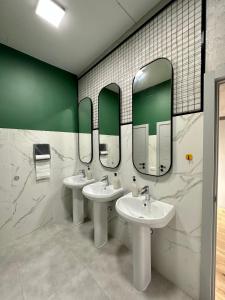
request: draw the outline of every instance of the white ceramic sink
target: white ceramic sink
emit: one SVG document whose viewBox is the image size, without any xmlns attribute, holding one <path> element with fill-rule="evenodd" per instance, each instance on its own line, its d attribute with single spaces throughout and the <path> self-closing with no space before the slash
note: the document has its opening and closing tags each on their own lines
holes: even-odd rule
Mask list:
<svg viewBox="0 0 225 300">
<path fill-rule="evenodd" d="M 105 182 L 96 182 L 84 187 L 83 192 L 84 195 L 89 199 L 93 201 L 100 202 L 107 202 L 115 200 L 123 194 L 123 188 L 115 189 L 114 189 L 112 185 L 106 186 Z"/>
<path fill-rule="evenodd" d="M 77 175 L 65 178 L 63 181 L 63 184 L 68 187 L 71 188 L 82 188 L 86 185 L 94 182 L 96 180 L 92 179 L 87 179 L 87 177 L 83 177 L 83 175 L 81 174 L 79 175 Z"/>
<path fill-rule="evenodd" d="M 175 206 L 159 201 L 151 201 L 151 203 L 145 202 L 145 196 L 136 197 L 132 197 L 131 193 L 123 197 L 119 198 L 116 204 L 116 209 L 119 214 L 128 221 L 141 224 L 146 225 L 152 228 L 161 228 L 166 226 L 175 214 Z"/>
<path fill-rule="evenodd" d="M 108 185 L 104 182 L 95 182 L 95 183 L 88 185 L 83 188 L 83 195 L 93 202 L 93 212 L 94 234 L 94 239 L 95 245 L 98 249 L 103 246 L 107 243 L 108 239 L 108 203 L 119 198 L 123 193 L 123 188 L 114 189 L 112 185 Z"/>
<path fill-rule="evenodd" d="M 72 189 L 73 201 L 73 221 L 75 225 L 78 225 L 84 222 L 85 215 L 84 202 L 84 198 L 82 192 L 82 188 L 86 185 L 94 182 L 95 180 L 94 179 L 90 179 L 90 180 L 83 176 L 83 173 L 78 175 L 68 177 L 63 180 L 63 184 L 68 188 Z"/>
<path fill-rule="evenodd" d="M 159 201 L 155 201 L 151 199 L 150 202 L 145 200 L 145 196 L 133 197 L 131 193 L 130 193 L 118 199 L 116 203 L 116 209 L 119 215 L 123 217 L 126 220 L 131 223 L 132 227 L 132 241 L 133 263 L 133 281 L 134 285 L 138 290 L 143 291 L 147 288 L 151 280 L 151 228 L 161 228 L 166 226 L 171 220 L 175 214 L 175 206 Z"/>
</svg>

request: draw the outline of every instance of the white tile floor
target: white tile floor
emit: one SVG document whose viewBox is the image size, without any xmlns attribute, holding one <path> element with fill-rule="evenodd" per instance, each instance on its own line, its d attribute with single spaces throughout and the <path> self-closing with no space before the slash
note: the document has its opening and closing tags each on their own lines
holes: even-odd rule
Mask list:
<svg viewBox="0 0 225 300">
<path fill-rule="evenodd" d="M 0 299 L 5 300 L 75 300 L 84 300 L 88 299 L 95 300 L 107 300 L 111 299 L 122 300 L 156 299 L 161 300 L 165 299 L 176 300 L 190 300 L 191 298 L 186 295 L 180 290 L 153 270 L 151 286 L 143 293 L 136 291 L 132 284 L 132 269 L 131 254 L 129 250 L 114 239 L 111 239 L 107 245 L 101 249 L 95 249 L 93 242 L 93 229 L 91 221 L 77 227 L 73 226 L 73 224 L 69 223 L 61 225 L 50 225 L 36 231 L 20 240 L 14 245 L 0 250 Z"/>
</svg>

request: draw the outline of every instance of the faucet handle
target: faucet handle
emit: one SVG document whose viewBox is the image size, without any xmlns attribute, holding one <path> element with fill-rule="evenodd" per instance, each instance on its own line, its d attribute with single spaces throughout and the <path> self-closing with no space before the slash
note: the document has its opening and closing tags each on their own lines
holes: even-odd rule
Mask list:
<svg viewBox="0 0 225 300">
<path fill-rule="evenodd" d="M 149 193 L 149 186 L 147 185 L 143 187 L 140 192 L 142 194 Z"/>
<path fill-rule="evenodd" d="M 103 181 L 107 179 L 108 177 L 108 175 L 104 175 L 100 180 L 101 181 Z"/>
</svg>

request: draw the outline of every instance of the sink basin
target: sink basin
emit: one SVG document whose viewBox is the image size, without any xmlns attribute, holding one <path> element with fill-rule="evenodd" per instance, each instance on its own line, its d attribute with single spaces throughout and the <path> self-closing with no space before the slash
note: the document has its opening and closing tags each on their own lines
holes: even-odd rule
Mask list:
<svg viewBox="0 0 225 300">
<path fill-rule="evenodd" d="M 151 204 L 145 202 L 145 196 L 136 197 L 132 197 L 131 193 L 119 199 L 116 204 L 116 209 L 119 215 L 120 215 L 128 221 L 148 226 L 152 228 L 161 228 L 166 226 L 175 214 L 175 206 L 159 201 L 152 201 Z"/>
<path fill-rule="evenodd" d="M 68 187 L 71 188 L 82 188 L 86 185 L 94 182 L 96 180 L 92 179 L 87 179 L 87 177 L 83 177 L 83 175 L 76 175 L 74 176 L 68 177 L 63 180 L 63 184 Z"/>
<path fill-rule="evenodd" d="M 119 198 L 123 193 L 123 188 L 114 189 L 112 185 L 106 186 L 106 182 L 96 182 L 91 184 L 84 187 L 83 190 L 83 195 L 93 202 L 93 212 L 94 234 L 94 241 L 97 248 L 103 247 L 107 243 L 108 239 L 108 203 Z"/>
<path fill-rule="evenodd" d="M 136 289 L 140 291 L 144 291 L 148 286 L 151 280 L 151 228 L 161 228 L 166 226 L 171 220 L 175 214 L 175 206 L 159 201 L 150 201 L 152 202 L 145 201 L 145 196 L 133 197 L 131 193 L 130 193 L 118 199 L 116 203 L 116 210 L 120 216 L 132 224 L 132 241 L 133 263 L 133 282 Z"/>
<path fill-rule="evenodd" d="M 86 185 L 94 182 L 96 180 L 92 179 L 88 179 L 81 174 L 65 178 L 62 183 L 67 187 L 71 189 L 72 189 L 73 201 L 73 224 L 78 225 L 84 222 L 85 215 L 84 202 L 84 198 L 82 192 L 82 188 Z"/>
<path fill-rule="evenodd" d="M 106 186 L 107 185 L 103 182 L 97 182 L 86 186 L 83 190 L 83 194 L 89 199 L 93 201 L 100 202 L 107 202 L 115 200 L 123 194 L 123 188 L 115 189 L 114 189 L 112 185 Z"/>
</svg>

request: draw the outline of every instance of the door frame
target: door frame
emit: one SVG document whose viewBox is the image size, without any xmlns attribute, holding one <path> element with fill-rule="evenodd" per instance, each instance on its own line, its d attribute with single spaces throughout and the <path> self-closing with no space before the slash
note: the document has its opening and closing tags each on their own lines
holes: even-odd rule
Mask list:
<svg viewBox="0 0 225 300">
<path fill-rule="evenodd" d="M 171 133 L 171 121 L 160 121 L 162 122 L 157 122 L 156 138 L 157 140 L 157 148 L 156 152 L 157 158 L 156 157 L 157 165 L 157 175 L 161 176 L 160 175 L 160 165 L 159 156 L 160 150 L 159 152 L 160 146 L 159 148 L 160 142 L 158 141 L 160 141 L 159 137 L 160 137 L 159 133 L 159 129 L 160 125 L 170 125 L 170 135 Z M 170 164 L 171 162 L 171 153 L 170 154 Z M 170 150 L 171 151 L 171 144 L 169 148 Z M 170 138 L 170 144 L 171 142 L 171 136 Z"/>
<path fill-rule="evenodd" d="M 149 140 L 149 124 L 146 123 L 146 124 L 137 125 L 133 126 L 133 130 L 136 129 L 145 127 L 146 131 L 146 135 L 147 147 L 146 152 L 148 155 Z M 147 154 L 146 161 L 146 166 L 147 168 L 145 169 L 149 168 L 149 161 L 148 156 Z M 137 170 L 140 172 L 142 171 Z M 133 152 L 133 149 L 132 150 Z"/>
<path fill-rule="evenodd" d="M 203 182 L 202 205 L 202 224 L 201 247 L 200 285 L 200 300 L 215 300 L 215 271 L 216 245 L 217 199 L 217 191 L 218 169 L 217 165 L 218 159 L 218 137 L 219 115 L 218 87 L 220 82 L 225 81 L 225 64 L 220 66 L 214 71 L 205 74 L 204 79 L 204 112 L 203 147 Z"/>
</svg>

